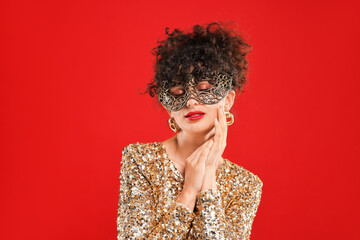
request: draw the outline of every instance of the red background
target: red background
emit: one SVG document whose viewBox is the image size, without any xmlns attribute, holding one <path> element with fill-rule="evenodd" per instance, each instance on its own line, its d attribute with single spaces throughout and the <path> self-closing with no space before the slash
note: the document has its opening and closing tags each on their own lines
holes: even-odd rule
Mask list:
<svg viewBox="0 0 360 240">
<path fill-rule="evenodd" d="M 168 115 L 150 96 L 138 94 L 153 77 L 151 49 L 156 46 L 156 40 L 164 38 L 164 27 L 188 29 L 195 24 L 201 24 L 213 21 L 236 21 L 240 32 L 254 48 L 249 55 L 249 82 L 234 108 L 235 124 L 229 127 L 228 143 L 224 156 L 258 175 L 264 183 L 262 199 L 253 226 L 251 239 L 360 239 L 359 225 L 359 108 L 359 43 L 360 39 L 359 6 L 355 1 L 176 1 L 133 1 L 2 1 L 0 5 L 1 31 L 1 169 L 0 226 L 2 239 L 115 239 L 121 153 L 122 147 L 135 142 L 163 141 L 173 135 L 167 124 Z"/>
</svg>

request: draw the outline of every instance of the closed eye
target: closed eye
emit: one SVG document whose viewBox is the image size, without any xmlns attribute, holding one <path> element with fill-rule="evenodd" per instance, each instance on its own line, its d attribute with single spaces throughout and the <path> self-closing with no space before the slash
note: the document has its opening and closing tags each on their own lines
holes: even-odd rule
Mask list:
<svg viewBox="0 0 360 240">
<path fill-rule="evenodd" d="M 207 81 L 203 81 L 201 82 L 197 85 L 197 90 L 201 91 L 203 90 L 207 90 L 213 87 L 214 86 Z"/>
<path fill-rule="evenodd" d="M 170 89 L 170 93 L 176 96 L 184 94 L 184 90 L 183 87 L 179 86 L 175 86 L 177 87 L 174 87 Z"/>
</svg>

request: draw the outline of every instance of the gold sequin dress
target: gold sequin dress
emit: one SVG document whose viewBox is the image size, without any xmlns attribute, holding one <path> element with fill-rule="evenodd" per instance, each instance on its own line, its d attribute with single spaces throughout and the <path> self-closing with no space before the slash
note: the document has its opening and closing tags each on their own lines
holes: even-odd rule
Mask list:
<svg viewBox="0 0 360 240">
<path fill-rule="evenodd" d="M 124 239 L 250 239 L 251 228 L 260 202 L 263 184 L 258 176 L 238 165 L 226 159 L 220 168 L 216 172 L 217 190 L 213 189 L 204 190 L 198 193 L 194 212 L 184 205 L 175 201 L 183 189 L 184 179 L 168 156 L 165 147 L 161 142 L 143 143 L 139 142 L 123 147 L 120 177 L 120 186 L 117 216 L 117 239 Z"/>
</svg>

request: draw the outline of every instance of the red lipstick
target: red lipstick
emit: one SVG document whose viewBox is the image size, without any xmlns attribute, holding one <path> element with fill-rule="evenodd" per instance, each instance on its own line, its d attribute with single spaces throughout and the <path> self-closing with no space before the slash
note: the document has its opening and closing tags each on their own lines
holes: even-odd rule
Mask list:
<svg viewBox="0 0 360 240">
<path fill-rule="evenodd" d="M 187 113 L 185 117 L 189 120 L 192 121 L 198 120 L 202 118 L 203 117 L 205 113 L 204 113 L 200 111 L 195 111 Z"/>
</svg>

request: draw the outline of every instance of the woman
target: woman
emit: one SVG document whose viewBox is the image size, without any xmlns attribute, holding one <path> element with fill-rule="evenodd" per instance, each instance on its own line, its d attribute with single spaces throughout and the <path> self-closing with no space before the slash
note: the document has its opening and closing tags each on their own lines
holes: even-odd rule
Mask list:
<svg viewBox="0 0 360 240">
<path fill-rule="evenodd" d="M 166 27 L 167 40 L 161 41 L 153 53 L 156 57 L 154 81 L 149 84 L 147 89 L 151 96 L 157 95 L 159 101 L 169 113 L 169 126 L 177 134 L 163 142 L 139 143 L 130 144 L 123 149 L 122 156 L 117 226 L 117 239 L 249 239 L 252 224 L 260 202 L 263 184 L 258 176 L 222 157 L 226 145 L 227 129 L 234 121 L 233 115 L 229 112 L 234 102 L 236 90 L 240 92 L 246 80 L 247 62 L 245 58 L 250 46 L 233 31 L 227 29 L 223 24 L 212 23 L 204 26 L 194 25 L 193 32 L 185 33 L 176 29 L 171 34 Z"/>
</svg>

